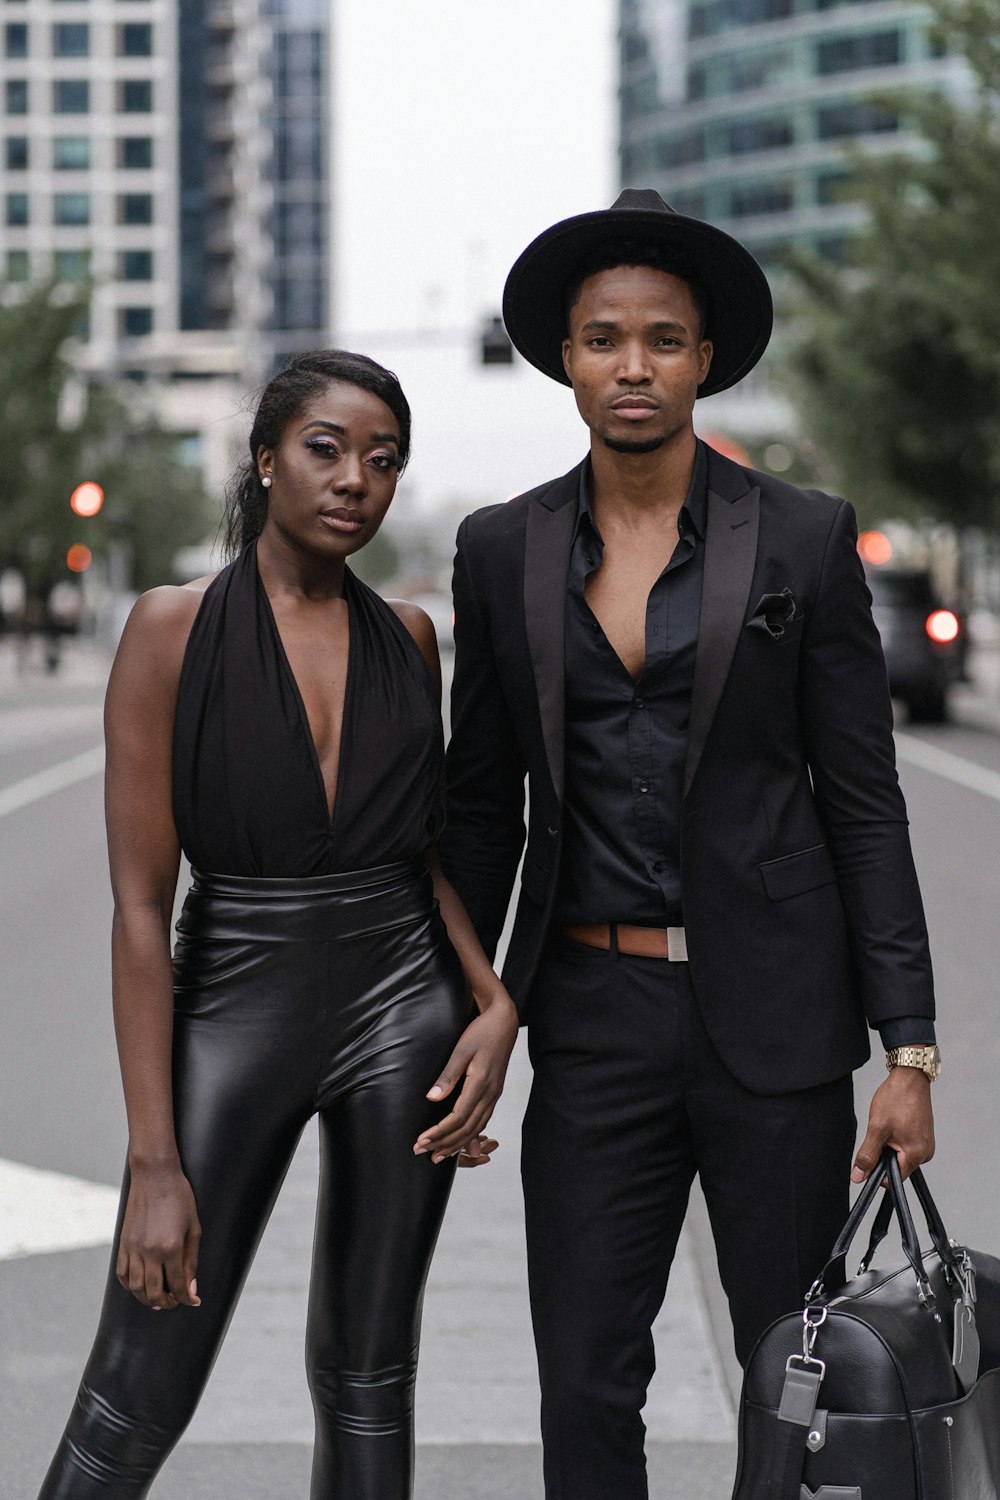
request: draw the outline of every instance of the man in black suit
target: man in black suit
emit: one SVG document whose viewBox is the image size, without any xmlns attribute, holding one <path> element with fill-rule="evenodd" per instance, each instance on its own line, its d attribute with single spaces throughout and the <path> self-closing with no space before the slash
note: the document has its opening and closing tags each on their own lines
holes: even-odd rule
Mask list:
<svg viewBox="0 0 1000 1500">
<path fill-rule="evenodd" d="M 771 329 L 771 298 L 762 271 L 738 242 L 709 225 L 674 214 L 654 192 L 626 190 L 612 209 L 567 220 L 542 234 L 519 258 L 508 280 L 503 309 L 511 339 L 531 363 L 572 388 L 591 439 L 589 456 L 569 474 L 462 522 L 455 566 L 456 645 L 445 866 L 489 951 L 497 946 L 524 842 L 524 781 L 529 778 L 529 832 L 504 979 L 526 1017 L 534 1080 L 524 1126 L 523 1165 L 532 1310 L 541 1379 L 548 1500 L 639 1500 L 647 1494 L 640 1411 L 653 1367 L 651 1336 L 695 1173 L 702 1179 L 741 1361 L 770 1320 L 798 1306 L 847 1215 L 848 1179 L 863 1180 L 890 1142 L 908 1171 L 933 1154 L 929 1083 L 938 1069 L 926 933 L 894 761 L 885 670 L 847 502 L 740 467 L 695 439 L 694 400 L 736 383 L 761 356 Z M 872 1102 L 867 1135 L 851 1166 L 855 1132 L 851 1072 L 868 1057 L 867 1026 L 880 1029 L 891 1069 Z"/>
</svg>

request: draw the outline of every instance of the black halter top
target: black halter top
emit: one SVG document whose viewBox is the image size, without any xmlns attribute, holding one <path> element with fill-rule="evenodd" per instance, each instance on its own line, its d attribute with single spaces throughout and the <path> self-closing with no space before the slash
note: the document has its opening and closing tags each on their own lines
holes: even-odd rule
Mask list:
<svg viewBox="0 0 1000 1500">
<path fill-rule="evenodd" d="M 309 721 L 258 572 L 254 543 L 207 587 L 189 636 L 179 684 L 173 739 L 173 813 L 182 849 L 196 870 L 224 875 L 296 878 L 352 871 L 419 857 L 440 833 L 443 816 L 443 736 L 432 680 L 421 652 L 390 606 L 345 569 L 349 650 L 339 767 L 332 821 Z"/>
</svg>

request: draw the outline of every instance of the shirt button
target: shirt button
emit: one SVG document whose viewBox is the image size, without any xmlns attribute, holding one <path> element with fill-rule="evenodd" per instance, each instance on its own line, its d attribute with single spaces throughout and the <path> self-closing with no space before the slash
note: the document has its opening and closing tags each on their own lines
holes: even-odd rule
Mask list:
<svg viewBox="0 0 1000 1500">
<path fill-rule="evenodd" d="M 649 789 L 647 781 L 639 781 L 639 789 L 641 793 L 646 793 Z"/>
<path fill-rule="evenodd" d="M 645 702 L 641 699 L 637 699 L 635 702 L 635 707 L 638 711 L 645 707 Z"/>
<path fill-rule="evenodd" d="M 664 861 L 656 861 L 653 866 L 654 872 L 661 873 L 665 867 Z"/>
<path fill-rule="evenodd" d="M 547 834 L 551 837 L 556 837 L 558 833 L 558 827 L 550 824 L 547 828 Z"/>
</svg>

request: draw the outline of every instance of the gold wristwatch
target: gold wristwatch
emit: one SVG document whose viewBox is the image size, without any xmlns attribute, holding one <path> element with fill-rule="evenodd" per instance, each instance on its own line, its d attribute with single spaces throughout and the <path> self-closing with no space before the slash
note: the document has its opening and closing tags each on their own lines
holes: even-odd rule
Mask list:
<svg viewBox="0 0 1000 1500">
<path fill-rule="evenodd" d="M 931 1083 L 937 1080 L 941 1071 L 941 1054 L 938 1046 L 931 1044 L 899 1046 L 886 1051 L 886 1068 L 890 1070 L 895 1067 L 900 1066 L 917 1068 L 922 1071 Z"/>
</svg>

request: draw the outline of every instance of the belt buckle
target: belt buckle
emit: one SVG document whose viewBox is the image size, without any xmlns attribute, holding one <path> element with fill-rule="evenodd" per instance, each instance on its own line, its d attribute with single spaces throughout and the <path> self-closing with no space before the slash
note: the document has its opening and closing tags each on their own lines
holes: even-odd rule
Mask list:
<svg viewBox="0 0 1000 1500">
<path fill-rule="evenodd" d="M 675 927 L 667 927 L 667 957 L 669 962 L 688 962 L 688 954 L 685 929 L 682 925 Z"/>
</svg>

